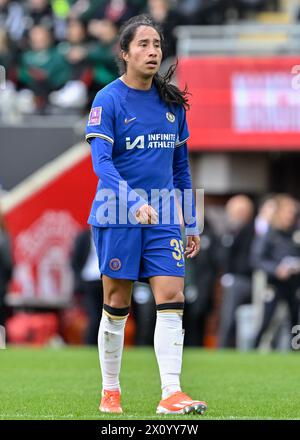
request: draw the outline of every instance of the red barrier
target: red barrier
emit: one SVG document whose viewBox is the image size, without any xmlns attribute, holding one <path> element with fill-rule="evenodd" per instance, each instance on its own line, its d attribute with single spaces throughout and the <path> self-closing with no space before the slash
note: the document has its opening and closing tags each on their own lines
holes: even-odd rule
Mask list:
<svg viewBox="0 0 300 440">
<path fill-rule="evenodd" d="M 192 96 L 190 97 L 191 109 L 187 114 L 191 136 L 189 146 L 191 150 L 300 150 L 300 58 L 284 56 L 267 58 L 249 57 L 225 57 L 181 58 L 178 68 L 178 74 L 179 84 L 182 89 L 187 84 Z"/>
<path fill-rule="evenodd" d="M 93 172 L 91 160 L 88 146 L 81 145 L 75 147 L 38 172 L 9 194 L 8 199 L 4 202 L 6 223 L 13 240 L 15 265 L 13 281 L 10 287 L 10 292 L 17 295 L 23 302 L 29 305 L 48 304 L 55 306 L 67 304 L 73 292 L 73 278 L 69 262 L 70 254 L 76 235 L 82 227 L 87 227 L 87 219 L 96 188 L 97 179 Z"/>
<path fill-rule="evenodd" d="M 21 312 L 9 319 L 6 324 L 7 336 L 10 343 L 22 345 L 31 345 L 42 346 L 50 342 L 52 338 L 57 337 L 59 322 L 58 324 L 58 319 L 55 313 L 39 313 L 29 314 Z"/>
</svg>

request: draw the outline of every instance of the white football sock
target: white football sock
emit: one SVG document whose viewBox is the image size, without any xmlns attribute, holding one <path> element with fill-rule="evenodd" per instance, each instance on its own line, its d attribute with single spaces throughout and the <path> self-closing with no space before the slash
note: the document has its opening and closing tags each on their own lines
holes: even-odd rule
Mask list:
<svg viewBox="0 0 300 440">
<path fill-rule="evenodd" d="M 102 390 L 120 390 L 119 376 L 120 372 L 124 340 L 124 331 L 128 315 L 114 319 L 110 317 L 103 311 L 102 317 L 99 328 L 98 337 L 98 341 L 99 357 L 102 375 Z"/>
<path fill-rule="evenodd" d="M 154 336 L 154 347 L 160 373 L 162 393 L 162 399 L 166 398 L 170 395 L 177 391 L 181 391 L 180 382 L 180 378 L 182 363 L 184 332 L 182 328 L 182 312 L 175 312 L 170 311 L 166 312 L 162 311 L 158 311 Z"/>
</svg>

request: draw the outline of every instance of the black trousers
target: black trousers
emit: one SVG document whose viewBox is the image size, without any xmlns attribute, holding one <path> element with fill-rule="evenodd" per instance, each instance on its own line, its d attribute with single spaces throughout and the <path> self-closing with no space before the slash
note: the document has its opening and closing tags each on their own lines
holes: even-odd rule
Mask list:
<svg viewBox="0 0 300 440">
<path fill-rule="evenodd" d="M 299 323 L 299 301 L 296 295 L 297 290 L 295 287 L 287 288 L 274 288 L 274 298 L 270 301 L 266 301 L 264 304 L 263 317 L 261 326 L 255 338 L 254 347 L 257 348 L 260 344 L 262 338 L 265 332 L 268 328 L 273 317 L 277 306 L 279 301 L 283 301 L 286 302 L 289 311 L 291 328 Z M 291 339 L 293 336 L 291 333 Z"/>
<path fill-rule="evenodd" d="M 135 337 L 135 345 L 142 346 L 152 346 L 153 342 L 156 320 L 156 306 L 154 298 L 151 289 L 149 285 L 139 283 L 135 283 L 133 293 L 131 306 L 131 310 L 133 314 L 135 321 L 136 328 Z"/>
<path fill-rule="evenodd" d="M 232 348 L 236 347 L 236 314 L 237 308 L 241 305 L 246 304 L 251 302 L 251 278 L 241 275 L 232 275 L 232 280 L 229 286 L 223 287 L 219 333 L 219 348 Z"/>
<path fill-rule="evenodd" d="M 212 308 L 214 291 L 214 277 L 208 277 L 202 276 L 202 280 L 198 281 L 197 285 L 193 286 L 192 291 L 188 286 L 185 290 L 185 303 L 183 319 L 183 327 L 185 330 L 184 346 L 203 346 L 204 344 L 205 329 L 207 318 Z"/>
<path fill-rule="evenodd" d="M 103 286 L 101 280 L 97 280 L 93 281 L 84 281 L 82 285 L 84 297 L 84 302 L 85 308 L 88 318 L 88 325 L 85 336 L 85 343 L 89 345 L 97 345 L 98 336 L 98 332 L 101 318 L 103 303 Z"/>
<path fill-rule="evenodd" d="M 5 325 L 6 317 L 6 306 L 4 302 L 5 293 L 6 293 L 4 289 L 2 288 L 0 288 L 0 325 L 3 326 Z"/>
</svg>

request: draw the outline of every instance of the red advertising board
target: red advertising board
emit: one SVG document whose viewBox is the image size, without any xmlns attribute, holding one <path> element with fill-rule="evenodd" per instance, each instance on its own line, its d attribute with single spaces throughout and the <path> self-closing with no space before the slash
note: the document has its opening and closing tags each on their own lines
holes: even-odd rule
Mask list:
<svg viewBox="0 0 300 440">
<path fill-rule="evenodd" d="M 70 299 L 73 292 L 73 278 L 70 263 L 70 255 L 76 235 L 83 227 L 88 227 L 87 222 L 89 211 L 97 184 L 97 179 L 93 172 L 88 146 L 79 145 L 74 147 L 33 175 L 8 194 L 3 202 L 6 222 L 12 239 L 15 264 L 13 278 L 10 288 L 10 293 L 17 296 L 22 303 L 35 305 L 42 304 L 65 305 Z"/>
<path fill-rule="evenodd" d="M 285 56 L 267 58 L 251 57 L 213 57 L 181 58 L 178 68 L 179 85 L 182 89 L 187 84 L 190 94 L 191 109 L 187 112 L 190 134 L 189 146 L 191 150 L 300 150 L 300 58 Z"/>
</svg>

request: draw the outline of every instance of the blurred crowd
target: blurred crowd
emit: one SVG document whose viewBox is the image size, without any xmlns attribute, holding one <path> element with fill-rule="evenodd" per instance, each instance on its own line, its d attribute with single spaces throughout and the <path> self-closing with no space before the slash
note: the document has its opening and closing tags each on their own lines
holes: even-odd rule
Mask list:
<svg viewBox="0 0 300 440">
<path fill-rule="evenodd" d="M 292 327 L 299 323 L 300 263 L 300 241 L 299 202 L 289 195 L 284 194 L 266 196 L 259 205 L 257 212 L 251 199 L 242 194 L 231 198 L 226 205 L 226 212 L 228 224 L 227 231 L 221 238 L 221 257 L 220 261 L 221 285 L 221 305 L 218 343 L 220 347 L 235 347 L 237 343 L 237 324 L 238 308 L 244 304 L 254 303 L 259 308 L 260 318 L 256 323 L 248 322 L 257 330 L 253 333 L 252 344 L 253 349 L 259 347 L 265 334 L 270 326 L 278 305 L 284 303 L 287 307 L 290 337 L 292 338 Z M 264 282 L 256 286 L 254 274 L 260 272 L 264 275 Z M 254 321 L 254 314 L 249 318 Z"/>
<path fill-rule="evenodd" d="M 176 36 L 173 29 L 178 25 L 195 24 L 207 25 L 212 24 L 222 24 L 233 18 L 242 19 L 250 12 L 260 11 L 266 8 L 278 8 L 278 0 L 92 0 L 0 0 L 0 64 L 6 68 L 6 93 L 2 92 L 1 100 L 7 113 L 11 104 L 15 104 L 21 113 L 53 113 L 68 110 L 78 111 L 86 109 L 95 93 L 118 76 L 116 57 L 118 51 L 117 38 L 119 28 L 131 16 L 144 12 L 150 14 L 156 23 L 160 24 L 165 35 L 164 59 L 176 55 Z"/>
</svg>

